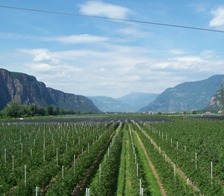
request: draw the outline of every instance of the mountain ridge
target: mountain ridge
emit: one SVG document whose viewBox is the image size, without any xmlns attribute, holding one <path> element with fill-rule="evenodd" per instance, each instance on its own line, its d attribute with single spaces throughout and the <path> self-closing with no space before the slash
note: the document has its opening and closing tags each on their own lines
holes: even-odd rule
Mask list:
<svg viewBox="0 0 224 196">
<path fill-rule="evenodd" d="M 106 96 L 88 96 L 88 97 L 101 111 L 106 112 L 130 112 L 132 111 L 130 106 L 114 98 Z"/>
<path fill-rule="evenodd" d="M 122 101 L 122 102 L 131 106 L 133 111 L 137 112 L 140 109 L 145 106 L 156 98 L 159 94 L 153 93 L 148 93 L 136 92 L 132 92 L 128 94 L 121 97 L 117 98 L 117 100 Z"/>
<path fill-rule="evenodd" d="M 145 93 L 133 92 L 118 98 L 114 98 L 106 96 L 89 96 L 88 98 L 92 100 L 93 102 L 101 111 L 106 112 L 137 112 L 140 108 L 153 100 L 158 94 L 150 93 Z"/>
<path fill-rule="evenodd" d="M 105 112 L 179 112 L 197 110 L 208 108 L 215 108 L 214 104 L 220 106 L 220 96 L 218 92 L 224 81 L 224 75 L 220 74 L 214 75 L 206 79 L 200 80 L 199 81 L 185 82 L 172 87 L 168 88 L 160 94 L 148 93 L 142 93 L 134 92 L 118 98 L 114 98 L 103 96 L 91 96 L 87 97 L 70 93 L 65 93 L 62 91 L 48 87 L 43 82 L 37 81 L 36 77 L 29 75 L 25 73 L 13 72 L 0 68 L 0 109 L 2 109 L 15 98 L 20 104 L 31 105 L 35 105 L 40 107 L 44 107 L 50 105 L 66 110 L 70 110 L 84 112 L 91 112 L 93 113 L 102 111 Z M 145 104 L 142 108 L 139 107 Z"/>
<path fill-rule="evenodd" d="M 206 108 L 209 103 L 211 97 L 217 92 L 220 87 L 221 84 L 224 80 L 224 75 L 218 74 L 210 77 L 209 78 L 197 81 L 190 82 L 186 82 L 179 84 L 174 87 L 170 88 L 168 88 L 159 95 L 158 95 L 156 99 L 144 107 L 139 110 L 141 112 L 181 112 L 185 111 L 198 110 Z"/>
<path fill-rule="evenodd" d="M 100 112 L 100 110 L 92 103 L 93 102 L 84 96 L 69 93 L 65 93 L 59 90 L 47 87 L 43 82 L 37 81 L 36 77 L 23 73 L 15 72 L 11 72 L 5 69 L 0 68 L 0 82 L 1 86 L 0 91 L 0 109 L 2 109 L 10 102 L 15 99 L 21 104 L 30 105 L 35 105 L 39 107 L 43 107 L 49 105 L 55 106 L 65 110 L 71 110 L 83 112 Z"/>
</svg>

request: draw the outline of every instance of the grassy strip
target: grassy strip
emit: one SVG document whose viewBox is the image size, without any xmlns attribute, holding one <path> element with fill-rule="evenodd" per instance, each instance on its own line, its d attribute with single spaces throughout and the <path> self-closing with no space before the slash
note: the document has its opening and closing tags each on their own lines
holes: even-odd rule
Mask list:
<svg viewBox="0 0 224 196">
<path fill-rule="evenodd" d="M 139 195 L 139 180 L 137 176 L 137 170 L 135 160 L 135 155 L 134 157 L 135 151 L 132 150 L 135 149 L 134 145 L 134 143 L 132 147 L 131 133 L 128 128 L 128 130 L 125 130 L 125 132 L 127 135 L 128 139 L 126 144 L 127 144 L 126 162 L 126 172 L 125 195 Z"/>
<path fill-rule="evenodd" d="M 140 164 L 142 165 L 145 178 L 146 181 L 148 186 L 147 186 L 150 192 L 150 196 L 151 195 L 159 196 L 162 195 L 160 189 L 158 185 L 155 177 L 151 169 L 148 164 L 147 160 L 141 147 L 138 141 L 136 134 L 133 134 L 133 138 L 137 151 L 139 158 Z"/>
<path fill-rule="evenodd" d="M 121 153 L 121 157 L 119 172 L 117 188 L 117 195 L 124 195 L 126 173 L 126 159 L 127 143 L 127 135 L 125 130 L 123 133 L 122 148 Z"/>
<path fill-rule="evenodd" d="M 121 160 L 120 164 L 118 182 L 117 187 L 117 191 L 116 195 L 120 196 L 125 195 L 129 196 L 130 195 L 139 195 L 139 180 L 136 173 L 136 166 L 134 154 L 132 147 L 131 135 L 130 135 L 129 131 L 128 127 L 129 128 L 128 124 L 125 124 L 123 131 L 122 149 L 121 154 Z"/>
<path fill-rule="evenodd" d="M 126 172 L 126 160 L 127 162 L 126 158 L 127 144 L 127 135 L 125 130 L 123 133 L 122 145 L 121 156 L 121 158 L 119 172 L 118 178 L 117 191 L 117 195 L 124 195 L 125 184 Z"/>
</svg>

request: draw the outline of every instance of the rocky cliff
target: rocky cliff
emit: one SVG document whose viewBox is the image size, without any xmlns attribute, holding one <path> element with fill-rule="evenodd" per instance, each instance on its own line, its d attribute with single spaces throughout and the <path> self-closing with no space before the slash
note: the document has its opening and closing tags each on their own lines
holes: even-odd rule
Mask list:
<svg viewBox="0 0 224 196">
<path fill-rule="evenodd" d="M 220 86 L 222 87 L 218 90 L 216 94 L 211 97 L 208 107 L 205 109 L 217 111 L 219 110 L 223 110 L 224 108 L 224 90 L 223 85 Z"/>
<path fill-rule="evenodd" d="M 4 69 L 0 69 L 0 109 L 3 109 L 11 100 L 15 99 L 21 104 L 31 105 L 35 105 L 41 107 L 49 105 L 55 106 L 67 110 L 74 110 L 82 112 L 99 112 L 99 109 L 87 98 L 83 96 L 66 93 L 61 91 L 46 87 L 46 86 L 43 82 L 39 82 L 34 76 L 26 75 L 28 74 L 14 72 L 10 72 Z"/>
</svg>

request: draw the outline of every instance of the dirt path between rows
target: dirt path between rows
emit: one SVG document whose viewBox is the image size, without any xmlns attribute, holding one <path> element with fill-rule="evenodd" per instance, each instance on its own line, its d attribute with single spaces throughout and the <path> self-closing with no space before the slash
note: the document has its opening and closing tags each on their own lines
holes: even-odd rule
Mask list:
<svg viewBox="0 0 224 196">
<path fill-rule="evenodd" d="M 77 185 L 71 194 L 73 196 L 77 196 L 81 194 L 79 193 L 81 193 L 89 178 L 97 165 L 98 165 L 99 161 L 105 153 L 105 152 L 107 149 L 114 135 L 114 132 L 110 137 L 106 144 L 104 146 L 99 152 L 92 164 L 89 168 L 85 174 L 85 176 L 83 178 Z"/>
<path fill-rule="evenodd" d="M 104 155 L 109 146 L 111 141 L 112 141 L 113 137 L 115 137 L 116 133 L 114 133 L 118 130 L 119 131 L 122 125 L 122 123 L 120 123 L 118 129 L 117 127 L 116 131 L 111 134 L 109 139 L 99 152 L 92 164 L 89 168 L 85 174 L 83 178 L 77 185 L 74 189 L 71 194 L 71 196 L 79 196 L 81 193 L 83 189 L 88 181 L 89 178 L 93 172 L 96 167 L 99 163 L 100 160 Z"/>
<path fill-rule="evenodd" d="M 199 188 L 191 181 L 183 171 L 179 168 L 165 152 L 165 151 L 162 150 L 161 147 L 160 148 L 149 135 L 136 123 L 137 127 L 138 125 L 139 130 L 141 130 L 144 135 L 149 139 L 151 143 L 159 152 L 161 154 L 164 156 L 166 161 L 172 166 L 176 165 L 175 166 L 176 172 L 187 184 L 192 190 L 196 192 L 200 192 Z M 200 193 L 200 195 L 205 195 L 201 193 Z"/>
<path fill-rule="evenodd" d="M 160 191 L 163 196 L 166 196 L 167 194 L 163 186 L 162 182 L 161 182 L 158 174 L 153 164 L 150 159 L 148 154 L 147 153 L 146 149 L 140 138 L 138 134 L 135 130 L 133 130 L 136 135 L 140 145 L 141 145 L 141 147 L 144 153 L 148 163 L 151 169 L 156 180 L 159 187 Z"/>
<path fill-rule="evenodd" d="M 41 190 L 40 191 L 41 195 L 45 195 L 49 188 L 50 187 L 51 187 L 53 183 L 57 180 L 57 176 L 58 172 L 56 175 L 52 177 L 48 184 L 42 186 Z M 74 162 L 74 160 L 72 160 L 65 168 L 65 170 L 67 170 L 73 166 Z M 85 151 L 84 151 L 80 153 L 75 160 L 76 161 L 78 161 L 82 155 Z M 101 135 L 100 135 L 96 142 L 103 136 Z"/>
</svg>

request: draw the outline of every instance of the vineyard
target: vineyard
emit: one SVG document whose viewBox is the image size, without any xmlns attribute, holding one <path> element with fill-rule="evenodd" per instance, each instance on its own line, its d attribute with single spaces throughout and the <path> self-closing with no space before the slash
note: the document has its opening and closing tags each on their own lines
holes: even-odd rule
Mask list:
<svg viewBox="0 0 224 196">
<path fill-rule="evenodd" d="M 0 195 L 103 195 L 153 195 L 157 196 L 162 195 L 224 195 L 224 145 L 223 141 L 224 135 L 224 121 L 182 118 L 169 118 L 169 120 L 144 120 L 133 118 L 126 120 L 111 119 L 107 121 L 90 121 L 60 122 L 55 121 L 51 122 L 1 123 L 0 128 L 0 144 L 1 150 L 0 169 Z"/>
</svg>

